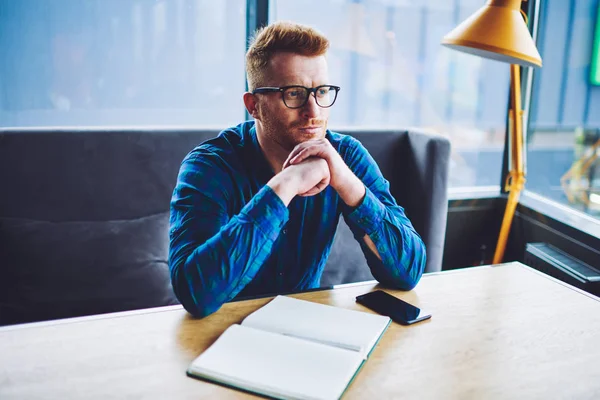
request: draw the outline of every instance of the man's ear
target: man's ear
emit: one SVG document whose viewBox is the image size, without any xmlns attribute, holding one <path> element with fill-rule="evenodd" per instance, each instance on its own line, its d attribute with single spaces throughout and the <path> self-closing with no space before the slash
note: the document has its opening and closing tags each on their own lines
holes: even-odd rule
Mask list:
<svg viewBox="0 0 600 400">
<path fill-rule="evenodd" d="M 243 100 L 246 108 L 249 114 L 255 119 L 259 119 L 258 106 L 258 104 L 256 96 L 249 92 L 245 92 L 243 96 Z"/>
</svg>

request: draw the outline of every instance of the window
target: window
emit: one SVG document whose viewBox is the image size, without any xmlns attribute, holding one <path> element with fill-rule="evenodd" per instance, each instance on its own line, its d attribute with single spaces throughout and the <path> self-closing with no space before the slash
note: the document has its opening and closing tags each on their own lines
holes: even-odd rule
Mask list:
<svg viewBox="0 0 600 400">
<path fill-rule="evenodd" d="M 245 89 L 244 58 L 246 39 L 246 1 L 178 0 L 0 0 L 0 126 L 159 126 L 186 125 L 221 128 L 241 122 L 245 114 L 241 95 Z M 497 186 L 500 180 L 509 86 L 509 68 L 505 64 L 449 50 L 439 45 L 443 36 L 482 5 L 482 0 L 314 0 L 298 1 L 270 0 L 271 20 L 289 19 L 316 27 L 332 40 L 329 58 L 332 83 L 343 87 L 331 116 L 331 126 L 341 128 L 349 126 L 368 129 L 417 127 L 447 135 L 453 144 L 450 177 L 450 187 Z"/>
<path fill-rule="evenodd" d="M 537 44 L 543 60 L 543 67 L 535 71 L 528 130 L 528 176 L 526 186 L 528 190 L 594 216 L 600 216 L 600 161 L 595 158 L 600 151 L 600 87 L 595 84 L 596 75 L 593 58 L 598 56 L 598 50 L 594 51 L 594 47 L 600 44 L 593 39 L 600 34 L 598 21 L 599 5 L 597 0 L 580 0 L 576 1 L 548 0 L 542 4 Z"/>
<path fill-rule="evenodd" d="M 452 143 L 453 149 L 449 184 L 454 187 L 499 185 L 500 181 L 503 149 L 505 137 L 510 71 L 508 65 L 446 49 L 439 44 L 443 36 L 483 5 L 481 0 L 440 1 L 422 0 L 312 0 L 298 1 L 272 0 L 270 6 L 271 20 L 291 20 L 313 26 L 325 34 L 331 41 L 329 60 L 331 83 L 343 87 L 329 119 L 332 129 L 349 126 L 369 129 L 418 127 L 448 135 Z"/>
<path fill-rule="evenodd" d="M 242 0 L 215 1 L 206 0 L 0 0 L 0 126 L 89 126 L 192 125 L 224 127 L 238 123 L 245 117 L 241 95 L 245 88 L 244 59 L 246 32 L 246 2 Z"/>
</svg>

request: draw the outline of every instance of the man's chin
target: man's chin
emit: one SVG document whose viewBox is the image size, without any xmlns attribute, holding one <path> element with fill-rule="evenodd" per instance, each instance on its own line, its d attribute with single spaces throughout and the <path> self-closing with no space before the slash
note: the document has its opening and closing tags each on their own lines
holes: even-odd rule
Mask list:
<svg viewBox="0 0 600 400">
<path fill-rule="evenodd" d="M 316 139 L 320 139 L 325 137 L 326 130 L 327 129 L 321 126 L 320 127 L 304 128 L 299 128 L 296 130 L 300 133 L 300 137 L 304 140 Z"/>
</svg>

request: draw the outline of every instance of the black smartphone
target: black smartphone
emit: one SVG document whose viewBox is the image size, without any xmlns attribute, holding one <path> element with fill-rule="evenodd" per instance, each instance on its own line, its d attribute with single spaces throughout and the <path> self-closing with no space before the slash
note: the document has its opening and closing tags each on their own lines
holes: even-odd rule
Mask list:
<svg viewBox="0 0 600 400">
<path fill-rule="evenodd" d="M 419 308 L 389 294 L 381 290 L 377 290 L 363 295 L 357 296 L 356 301 L 368 308 L 382 315 L 388 316 L 394 321 L 404 325 L 408 325 L 431 318 L 431 315 L 425 312 Z"/>
</svg>

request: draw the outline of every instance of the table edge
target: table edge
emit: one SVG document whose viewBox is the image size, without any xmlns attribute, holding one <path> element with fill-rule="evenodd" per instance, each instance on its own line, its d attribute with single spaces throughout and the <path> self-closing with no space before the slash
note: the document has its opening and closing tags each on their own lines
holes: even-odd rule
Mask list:
<svg viewBox="0 0 600 400">
<path fill-rule="evenodd" d="M 2 326 L 0 326 L 0 332 L 60 325 L 87 322 L 106 319 L 120 318 L 132 316 L 174 311 L 179 310 L 183 310 L 183 305 L 174 305 L 132 310 L 61 319 Z M 465 273 L 474 270 L 496 268 L 512 266 L 517 266 L 550 280 L 576 292 L 594 300 L 600 302 L 600 297 L 594 295 L 548 275 L 522 263 L 517 261 L 498 264 L 475 266 L 443 271 L 427 273 L 423 275 L 424 278 L 450 274 Z M 317 288 L 310 291 L 326 291 L 378 284 L 379 282 L 375 280 L 364 281 L 335 285 L 331 287 Z M 258 299 L 271 298 L 276 297 L 273 295 L 265 295 L 246 299 L 240 301 L 250 301 Z M 293 294 L 298 294 L 307 293 L 308 291 L 301 291 Z"/>
<path fill-rule="evenodd" d="M 600 302 L 600 297 L 597 296 L 582 289 L 576 287 L 568 283 L 556 278 L 546 274 L 531 267 L 526 265 L 519 262 L 516 262 L 525 269 L 529 270 L 531 272 L 542 276 L 547 279 L 559 284 L 569 289 L 592 299 L 593 300 Z"/>
<path fill-rule="evenodd" d="M 124 311 L 83 316 L 43 321 L 18 324 L 4 326 L 0 326 L 0 332 L 16 330 L 77 323 L 113 318 L 117 318 L 140 315 L 163 312 L 167 312 L 184 309 L 182 304 L 172 305 Z M 299 294 L 316 291 L 336 290 L 353 287 L 377 284 L 380 282 L 374 280 L 365 281 L 334 285 L 329 287 L 317 288 L 306 291 L 300 291 L 287 294 Z M 465 268 L 446 271 L 441 271 L 424 274 L 424 277 L 442 274 L 457 273 L 463 272 L 472 268 Z M 240 300 L 233 300 L 229 303 L 269 298 L 274 298 L 277 294 L 266 294 Z M 473 268 L 480 268 L 490 267 L 489 266 L 478 266 Z"/>
</svg>

